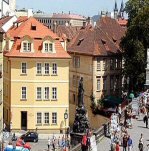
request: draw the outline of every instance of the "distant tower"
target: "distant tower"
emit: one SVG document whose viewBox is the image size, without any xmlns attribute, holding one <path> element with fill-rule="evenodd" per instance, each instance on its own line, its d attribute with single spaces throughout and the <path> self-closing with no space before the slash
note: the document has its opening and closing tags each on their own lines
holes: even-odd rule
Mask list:
<svg viewBox="0 0 149 151">
<path fill-rule="evenodd" d="M 119 17 L 123 19 L 124 19 L 124 4 L 123 0 L 122 0 L 120 9 L 119 13 Z"/>
<path fill-rule="evenodd" d="M 118 17 L 118 9 L 116 0 L 115 1 L 114 14 L 114 18 L 117 19 Z"/>
</svg>

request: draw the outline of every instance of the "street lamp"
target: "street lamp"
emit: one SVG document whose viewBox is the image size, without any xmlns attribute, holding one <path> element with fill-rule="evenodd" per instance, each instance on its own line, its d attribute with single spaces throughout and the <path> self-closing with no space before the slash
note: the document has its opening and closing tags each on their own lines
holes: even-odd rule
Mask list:
<svg viewBox="0 0 149 151">
<path fill-rule="evenodd" d="M 66 120 L 68 119 L 68 115 L 67 110 L 66 108 L 64 115 L 65 125 L 65 151 L 66 151 Z"/>
</svg>

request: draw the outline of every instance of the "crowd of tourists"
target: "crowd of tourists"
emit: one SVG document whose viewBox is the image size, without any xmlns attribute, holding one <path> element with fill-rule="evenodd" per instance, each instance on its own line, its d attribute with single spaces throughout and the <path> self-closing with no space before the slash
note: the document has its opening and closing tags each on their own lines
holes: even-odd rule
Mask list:
<svg viewBox="0 0 149 151">
<path fill-rule="evenodd" d="M 122 146 L 123 150 L 124 151 L 134 151 L 133 146 L 133 141 L 129 133 L 128 134 L 128 129 L 134 128 L 133 127 L 132 118 L 136 118 L 132 113 L 132 109 L 131 105 L 126 106 L 124 110 L 123 111 L 123 118 L 122 115 L 122 109 L 120 104 L 117 109 L 117 114 L 113 114 L 111 117 L 111 127 L 110 131 L 111 141 L 111 151 L 120 151 L 120 146 Z M 149 92 L 144 92 L 139 98 L 138 96 L 139 101 L 138 116 L 140 116 L 140 112 L 143 116 L 143 120 L 145 124 L 145 127 L 148 128 L 148 124 L 149 108 Z M 141 151 L 145 151 L 143 150 L 145 146 L 144 145 L 143 134 L 140 134 L 140 137 L 138 141 L 138 150 Z M 146 146 L 149 147 L 149 145 Z"/>
</svg>

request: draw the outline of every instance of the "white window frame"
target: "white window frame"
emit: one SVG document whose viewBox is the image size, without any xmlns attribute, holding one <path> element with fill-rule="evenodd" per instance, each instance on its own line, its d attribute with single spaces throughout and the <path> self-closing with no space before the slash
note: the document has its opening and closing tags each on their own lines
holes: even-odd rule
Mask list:
<svg viewBox="0 0 149 151">
<path fill-rule="evenodd" d="M 27 63 L 26 62 L 21 62 L 21 74 L 27 74 Z M 25 68 L 23 66 L 24 63 L 26 65 Z M 24 70 L 25 72 L 22 71 Z M 23 68 L 24 68 L 24 69 Z"/>
<path fill-rule="evenodd" d="M 44 63 L 44 73 L 45 75 L 50 75 L 50 63 L 46 62 Z M 49 66 L 48 70 L 46 69 L 46 64 L 48 64 Z M 47 71 L 48 71 L 48 72 Z M 47 72 L 47 73 L 46 72 Z"/>
<path fill-rule="evenodd" d="M 37 87 L 36 90 L 36 100 L 42 100 L 42 93 L 42 87 Z M 38 98 L 39 94 L 38 88 L 40 88 L 41 89 L 40 93 L 41 93 L 40 95 L 41 97 Z"/>
<path fill-rule="evenodd" d="M 73 67 L 76 68 L 80 68 L 80 56 L 73 56 Z"/>
<path fill-rule="evenodd" d="M 24 42 L 23 43 L 23 52 L 31 52 L 32 48 L 31 44 L 32 46 L 31 42 L 26 42 L 28 41 Z"/>
<path fill-rule="evenodd" d="M 21 100 L 26 100 L 27 98 L 27 89 L 24 85 L 22 88 L 21 86 Z M 22 93 L 24 93 L 23 90 L 24 92 L 23 88 L 25 88 L 25 94 Z M 23 97 L 24 94 L 25 97 Z"/>
<path fill-rule="evenodd" d="M 50 98 L 50 88 L 48 87 L 44 87 L 44 100 L 49 100 Z M 46 91 L 46 89 L 47 89 L 47 90 Z"/>
<path fill-rule="evenodd" d="M 38 125 L 42 124 L 42 112 L 37 112 L 36 114 L 36 124 Z M 41 123 L 38 123 L 38 115 L 37 114 L 40 113 L 41 115 Z"/>
<path fill-rule="evenodd" d="M 52 124 L 57 124 L 57 112 L 52 112 Z"/>
<path fill-rule="evenodd" d="M 56 63 L 52 63 L 52 75 L 57 75 L 57 64 Z"/>
<path fill-rule="evenodd" d="M 52 100 L 57 100 L 57 87 L 52 87 Z"/>
<path fill-rule="evenodd" d="M 41 75 L 42 74 L 42 64 L 41 62 L 37 62 L 36 65 L 36 73 L 37 75 Z M 41 65 L 41 69 L 39 70 L 38 70 L 38 65 L 40 64 Z M 39 72 L 37 71 L 41 71 L 41 72 L 37 73 Z"/>
<path fill-rule="evenodd" d="M 103 59 L 102 64 L 103 62 L 102 67 L 102 69 L 103 71 L 107 70 L 107 59 Z"/>
<path fill-rule="evenodd" d="M 45 42 L 44 45 L 44 52 L 48 53 L 49 52 L 53 52 L 53 44 L 51 43 Z"/>
<path fill-rule="evenodd" d="M 44 120 L 44 124 L 50 124 L 50 116 L 49 112 L 44 112 Z M 49 117 L 46 119 L 46 115 L 45 114 L 48 114 Z M 48 120 L 48 122 L 45 121 Z"/>
</svg>

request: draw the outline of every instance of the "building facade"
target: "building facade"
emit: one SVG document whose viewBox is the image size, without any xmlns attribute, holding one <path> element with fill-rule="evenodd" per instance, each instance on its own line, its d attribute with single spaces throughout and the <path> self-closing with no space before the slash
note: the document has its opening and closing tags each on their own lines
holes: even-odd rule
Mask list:
<svg viewBox="0 0 149 151">
<path fill-rule="evenodd" d="M 120 25 L 115 20 L 108 17 L 102 17 L 94 29 L 92 26 L 88 26 L 84 29 L 81 29 L 80 31 L 74 39 L 69 45 L 68 51 L 72 58 L 70 69 L 70 108 L 75 108 L 78 103 L 77 100 L 78 89 L 78 85 L 80 77 L 83 77 L 84 85 L 85 96 L 84 101 L 86 106 L 88 110 L 88 114 L 90 122 L 92 127 L 95 128 L 95 124 L 97 126 L 102 125 L 104 121 L 102 117 L 95 121 L 100 121 L 100 123 L 92 121 L 92 119 L 95 119 L 90 108 L 91 104 L 91 96 L 93 95 L 96 103 L 106 96 L 112 95 L 117 96 L 121 96 L 122 76 L 122 54 L 118 44 L 120 39 L 120 35 L 123 36 L 124 32 Z M 74 119 L 73 112 L 75 111 L 70 111 L 72 112 L 71 117 L 71 125 Z"/>
<path fill-rule="evenodd" d="M 47 26 L 54 31 L 55 31 L 58 25 L 63 25 L 77 27 L 82 27 L 84 23 L 85 21 L 86 23 L 86 18 L 83 16 L 74 14 L 58 13 L 53 13 L 53 15 L 41 13 L 35 13 L 34 16 L 36 19 L 42 23 Z"/>
<path fill-rule="evenodd" d="M 69 65 L 70 57 L 66 51 L 65 42 L 46 27 L 42 24 L 32 17 L 24 21 L 14 24 L 15 26 L 7 32 L 6 41 L 6 47 L 4 55 L 4 120 L 7 125 L 9 125 L 11 130 L 34 130 L 50 132 L 53 131 L 58 132 L 63 129 L 69 125 L 69 118 L 65 122 L 63 114 L 67 111 L 69 114 Z"/>
</svg>

